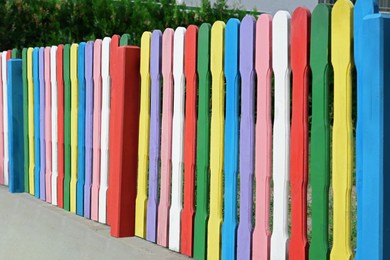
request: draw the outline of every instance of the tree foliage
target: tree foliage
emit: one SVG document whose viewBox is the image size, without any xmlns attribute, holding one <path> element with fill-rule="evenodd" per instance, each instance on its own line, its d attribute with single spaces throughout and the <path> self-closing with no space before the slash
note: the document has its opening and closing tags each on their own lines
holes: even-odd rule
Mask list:
<svg viewBox="0 0 390 260">
<path fill-rule="evenodd" d="M 182 4 L 178 4 L 173 0 L 59 0 L 0 0 L 0 50 L 33 46 L 48 46 L 63 43 L 80 42 L 117 34 L 130 33 L 133 44 L 139 44 L 140 38 L 143 32 L 158 29 L 163 30 L 168 27 L 187 26 L 191 24 L 199 25 L 205 22 L 212 23 L 217 20 L 222 20 L 226 22 L 229 18 L 234 17 L 241 19 L 247 12 L 241 11 L 236 7 L 229 7 L 224 0 L 217 0 L 212 6 L 208 0 L 202 0 L 200 7 L 187 7 Z"/>
</svg>

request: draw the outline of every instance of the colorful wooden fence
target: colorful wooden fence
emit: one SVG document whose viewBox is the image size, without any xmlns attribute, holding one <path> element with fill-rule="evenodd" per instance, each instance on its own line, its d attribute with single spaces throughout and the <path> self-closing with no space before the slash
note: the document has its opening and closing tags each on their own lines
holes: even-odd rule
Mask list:
<svg viewBox="0 0 390 260">
<path fill-rule="evenodd" d="M 355 9 L 349 0 L 338 0 L 333 8 L 320 3 L 312 12 L 299 6 L 293 14 L 280 10 L 274 15 L 246 16 L 241 22 L 235 18 L 210 24 L 146 32 L 142 35 L 141 47 L 129 46 L 129 35 L 107 37 L 101 40 L 47 47 L 24 48 L 19 59 L 17 50 L 0 52 L 0 184 L 8 185 L 11 192 L 27 192 L 41 199 L 84 217 L 111 225 L 111 236 L 120 237 L 135 235 L 197 259 L 352 259 L 354 254 L 351 229 L 357 229 L 356 259 L 390 259 L 389 197 L 388 158 L 389 106 L 389 77 L 390 59 L 387 46 L 390 41 L 390 16 L 379 14 L 376 1 L 358 0 Z M 357 114 L 356 149 L 354 145 L 352 104 L 354 88 L 353 75 L 354 61 L 357 69 Z M 351 213 L 355 150 L 356 156 L 357 224 L 354 228 Z M 329 244 L 329 223 L 333 223 L 333 243 Z M 333 220 L 329 215 L 329 209 L 333 209 Z M 330 182 L 332 186 L 331 200 L 329 195 Z"/>
</svg>

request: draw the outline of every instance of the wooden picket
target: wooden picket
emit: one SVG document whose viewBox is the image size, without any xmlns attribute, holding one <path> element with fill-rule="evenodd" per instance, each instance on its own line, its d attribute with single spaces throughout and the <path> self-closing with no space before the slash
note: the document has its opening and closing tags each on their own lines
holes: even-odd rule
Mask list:
<svg viewBox="0 0 390 260">
<path fill-rule="evenodd" d="M 78 79 L 77 75 L 78 69 L 78 47 L 79 45 L 75 43 L 71 45 L 70 52 L 70 71 L 71 93 L 71 112 L 70 114 L 71 120 L 70 124 L 71 128 L 71 167 L 70 190 L 70 212 L 76 213 L 76 189 L 78 177 L 77 165 L 78 153 L 77 141 L 78 131 L 78 84 Z"/>
<path fill-rule="evenodd" d="M 141 39 L 141 52 L 140 69 L 141 81 L 140 114 L 140 121 L 139 123 L 140 129 L 139 133 L 138 156 L 137 193 L 136 206 L 135 234 L 141 238 L 145 238 L 146 226 L 146 215 L 147 193 L 148 160 L 149 148 L 150 114 L 150 52 L 151 38 L 152 34 L 149 32 L 144 32 Z"/>
<path fill-rule="evenodd" d="M 78 116 L 77 128 L 78 126 L 77 133 L 77 173 L 76 196 L 76 211 L 77 215 L 84 216 L 84 199 L 85 169 L 85 118 L 86 110 L 85 112 L 86 103 L 85 68 L 85 52 L 86 44 L 85 42 L 81 42 L 78 47 L 77 59 L 78 59 L 77 69 L 78 87 L 78 98 L 77 103 L 78 109 L 77 118 Z"/>
<path fill-rule="evenodd" d="M 332 177 L 333 199 L 333 245 L 330 257 L 332 259 L 348 259 L 352 258 L 351 243 L 351 199 L 353 148 L 352 147 L 352 83 L 352 24 L 353 4 L 348 0 L 338 0 L 334 6 L 332 12 L 331 59 L 334 70 L 334 115 L 332 149 Z"/>
<path fill-rule="evenodd" d="M 160 82 L 161 78 L 161 60 L 162 52 L 161 48 L 162 38 L 162 33 L 158 30 L 154 30 L 152 34 L 150 56 L 150 73 L 151 87 L 150 116 L 149 165 L 148 195 L 147 210 L 146 239 L 152 242 L 156 243 L 157 225 L 158 188 L 160 148 L 160 130 L 161 122 L 160 118 L 161 110 L 161 86 Z"/>
<path fill-rule="evenodd" d="M 8 133 L 8 81 L 7 83 L 8 72 L 7 63 L 9 59 L 8 51 L 3 51 L 2 60 L 2 78 L 3 82 L 2 86 L 3 90 L 3 148 L 4 152 L 3 165 L 4 173 L 3 171 L 4 176 L 3 181 L 4 179 L 4 185 L 8 185 L 9 183 L 9 156 Z"/>
<path fill-rule="evenodd" d="M 211 25 L 207 23 L 203 23 L 199 28 L 198 37 L 198 53 L 197 57 L 198 61 L 197 68 L 199 80 L 198 115 L 197 138 L 196 167 L 196 178 L 197 182 L 196 193 L 196 209 L 194 223 L 194 253 L 193 255 L 195 259 L 205 259 L 207 254 L 207 223 L 209 215 L 208 209 L 209 197 L 209 165 L 210 143 L 210 92 L 211 84 L 210 61 L 210 37 Z"/>
<path fill-rule="evenodd" d="M 64 45 L 60 44 L 57 48 L 56 61 L 57 67 L 56 72 L 58 95 L 57 103 L 58 111 L 58 166 L 57 189 L 57 203 L 60 208 L 64 208 L 64 186 L 65 168 L 64 161 L 65 157 L 64 134 L 64 70 L 63 72 L 64 64 Z M 30 119 L 30 113 L 29 115 L 29 121 Z M 31 153 L 31 147 L 30 149 L 30 155 Z"/>
<path fill-rule="evenodd" d="M 9 131 L 9 156 L 10 154 L 9 163 L 9 190 L 11 193 L 16 192 L 24 192 L 24 148 L 23 141 L 24 137 L 23 120 L 20 120 L 20 115 L 23 115 L 23 103 L 19 101 L 23 99 L 23 88 L 22 65 L 22 59 L 12 59 L 7 62 L 8 76 L 7 75 L 8 94 L 8 109 Z"/>
<path fill-rule="evenodd" d="M 254 228 L 252 246 L 252 259 L 269 259 L 270 255 L 270 240 L 271 236 L 270 225 L 270 192 L 272 168 L 272 127 L 271 110 L 272 58 L 272 16 L 263 13 L 258 19 L 256 27 L 256 46 L 255 67 L 257 75 L 257 108 L 255 153 L 256 193 L 256 209 L 255 214 L 256 220 L 256 224 Z"/>
<path fill-rule="evenodd" d="M 186 84 L 185 111 L 184 142 L 184 204 L 181 216 L 181 231 L 180 238 L 181 242 L 180 249 L 181 253 L 191 257 L 193 253 L 193 232 L 195 208 L 194 202 L 195 196 L 195 170 L 196 148 L 196 138 L 197 116 L 196 108 L 197 104 L 198 77 L 197 76 L 197 51 L 198 27 L 194 25 L 190 25 L 186 32 L 185 39 L 184 54 L 185 60 L 184 64 Z"/>
<path fill-rule="evenodd" d="M 307 237 L 307 195 L 308 173 L 308 102 L 309 68 L 310 16 L 310 12 L 308 9 L 299 7 L 294 12 L 292 16 L 291 31 L 291 65 L 293 77 L 292 104 L 291 134 L 290 141 L 290 176 L 291 198 L 291 233 L 289 245 L 289 258 L 307 259 L 309 247 Z"/>
<path fill-rule="evenodd" d="M 29 153 L 28 151 L 29 157 L 29 192 L 31 195 L 35 195 L 34 174 L 35 165 L 34 136 L 34 100 L 33 65 L 33 48 L 28 48 L 27 53 L 27 69 L 28 91 L 28 135 Z M 0 159 L 3 155 L 2 142 L 0 142 Z M 2 132 L 2 113 L 0 110 L 0 129 Z M 2 109 L 2 91 L 0 91 L 0 106 Z M 1 167 L 1 158 L 0 161 L 0 177 L 3 171 L 3 167 Z M 0 70 L 1 73 L 1 67 Z"/>
<path fill-rule="evenodd" d="M 46 163 L 45 178 L 45 183 L 46 201 L 51 203 L 52 199 L 52 189 L 51 191 L 52 183 L 51 185 L 52 177 L 52 166 L 51 135 L 52 134 L 51 127 L 51 91 L 50 68 L 50 56 L 51 48 L 47 46 L 44 50 L 44 72 L 45 94 L 44 92 L 45 98 L 45 152 L 46 150 L 45 159 Z"/>
<path fill-rule="evenodd" d="M 93 172 L 91 194 L 91 219 L 97 221 L 99 212 L 99 197 L 100 175 L 100 162 L 101 154 L 100 150 L 101 144 L 101 119 L 102 89 L 101 67 L 102 59 L 102 40 L 97 39 L 94 44 L 94 65 L 93 69 L 94 91 L 93 126 Z"/>
<path fill-rule="evenodd" d="M 232 17 L 227 23 L 225 31 L 225 62 L 224 66 L 226 81 L 226 111 L 224 139 L 225 143 L 224 148 L 224 173 L 225 175 L 224 188 L 224 217 L 222 227 L 222 232 L 221 259 L 235 259 L 236 253 L 237 208 L 237 188 L 239 149 L 239 89 L 240 85 L 239 68 L 239 49 L 240 21 Z"/>
<path fill-rule="evenodd" d="M 180 251 L 180 219 L 182 207 L 182 190 L 183 168 L 183 138 L 184 132 L 183 128 L 184 124 L 184 106 L 185 100 L 184 96 L 185 90 L 184 61 L 184 43 L 186 31 L 185 27 L 179 27 L 175 30 L 173 48 L 173 76 L 174 82 L 172 130 L 172 154 L 171 163 L 172 171 L 171 194 L 171 205 L 169 213 L 169 249 L 176 251 Z"/>
<path fill-rule="evenodd" d="M 23 48 L 22 53 L 22 66 L 23 88 L 23 144 L 24 150 L 23 148 L 24 158 L 24 191 L 29 194 L 29 158 L 28 153 L 29 155 L 28 136 L 28 93 L 27 64 L 27 48 Z M 1 67 L 0 70 L 1 72 Z"/>
<path fill-rule="evenodd" d="M 372 221 L 371 217 L 364 217 L 364 205 L 365 198 L 363 198 L 365 182 L 369 182 L 364 177 L 364 162 L 365 157 L 363 144 L 364 140 L 364 135 L 363 130 L 367 124 L 365 120 L 369 119 L 370 103 L 366 104 L 365 96 L 369 93 L 362 85 L 363 83 L 363 71 L 367 58 L 371 57 L 371 53 L 367 56 L 365 56 L 367 46 L 363 43 L 369 38 L 363 33 L 363 23 L 364 17 L 370 14 L 378 13 L 378 3 L 372 0 L 366 1 L 359 0 L 355 2 L 354 11 L 354 61 L 356 65 L 357 89 L 357 111 L 356 134 L 356 180 L 357 202 L 358 211 L 357 214 L 357 244 L 356 259 L 363 259 L 367 257 L 366 252 L 370 251 L 374 247 L 368 246 L 368 236 L 363 229 L 365 225 L 364 222 L 368 223 Z M 366 205 L 371 204 L 373 201 L 369 198 Z M 374 212 L 369 211 L 369 215 Z"/>
<path fill-rule="evenodd" d="M 251 255 L 252 225 L 252 207 L 254 160 L 255 126 L 254 112 L 255 110 L 255 68 L 254 64 L 255 58 L 256 20 L 253 16 L 246 15 L 242 21 L 240 27 L 240 52 L 239 67 L 241 78 L 241 106 L 240 129 L 240 162 L 239 166 L 240 176 L 240 220 L 237 232 L 237 258 L 242 259 L 250 259 Z"/>
<path fill-rule="evenodd" d="M 40 198 L 40 141 L 40 119 L 39 121 L 40 115 L 40 94 L 39 89 L 40 91 L 39 78 L 39 48 L 35 47 L 33 51 L 33 82 L 34 104 L 34 148 L 35 158 L 34 177 L 35 197 Z"/>
<path fill-rule="evenodd" d="M 171 155 L 172 125 L 172 116 L 173 110 L 172 106 L 173 90 L 173 39 L 174 33 L 173 29 L 168 28 L 164 31 L 162 45 L 162 64 L 163 86 L 162 116 L 161 139 L 161 163 L 160 196 L 160 200 L 158 210 L 157 237 L 157 242 L 159 245 L 166 246 L 168 245 L 168 226 L 169 220 L 168 211 L 170 203 L 171 164 Z"/>
<path fill-rule="evenodd" d="M 68 211 L 70 210 L 70 191 L 71 169 L 71 93 L 70 70 L 70 44 L 65 44 L 63 52 L 63 76 L 64 82 L 63 86 L 64 92 L 64 127 L 63 125 L 64 133 L 64 209 Z"/>
<path fill-rule="evenodd" d="M 51 153 L 52 161 L 52 168 L 51 191 L 51 201 L 53 205 L 58 205 L 57 187 L 58 179 L 58 94 L 57 73 L 56 69 L 57 65 L 57 46 L 52 46 L 50 53 L 50 64 L 51 68 L 50 71 L 51 97 L 51 109 L 50 113 L 51 117 L 51 147 L 52 155 Z"/>
<path fill-rule="evenodd" d="M 328 226 L 329 220 L 328 215 L 330 171 L 330 123 L 329 114 L 330 64 L 330 8 L 324 4 L 320 4 L 314 10 L 312 14 L 311 32 L 310 63 L 312 74 L 312 112 L 311 127 L 310 154 L 311 158 L 310 163 L 310 176 L 312 192 L 312 236 L 309 255 L 309 259 L 328 259 L 329 255 L 328 236 Z"/>
<path fill-rule="evenodd" d="M 270 259 L 285 259 L 287 255 L 288 237 L 288 201 L 289 167 L 290 126 L 290 66 L 289 57 L 290 52 L 289 48 L 290 42 L 290 14 L 285 11 L 278 11 L 273 18 L 272 53 L 274 75 L 275 79 L 275 89 L 273 137 L 273 181 L 274 185 L 273 206 L 273 230 L 271 238 L 271 248 Z"/>
<path fill-rule="evenodd" d="M 85 104 L 85 144 L 85 173 L 84 196 L 84 217 L 89 218 L 91 217 L 91 191 L 92 183 L 93 161 L 93 111 L 94 87 L 93 83 L 94 47 L 94 41 L 87 41 L 85 49 L 85 80 L 86 88 L 85 93 L 86 97 Z"/>
<path fill-rule="evenodd" d="M 211 31 L 210 58 L 210 68 L 212 79 L 212 106 L 210 130 L 210 212 L 210 216 L 208 222 L 207 247 L 207 257 L 210 259 L 220 259 L 220 248 L 221 234 L 223 194 L 222 187 L 223 178 L 222 174 L 223 170 L 224 126 L 224 100 L 225 84 L 223 68 L 224 62 L 223 56 L 224 50 L 224 39 L 225 25 L 222 21 L 218 21 L 213 24 Z"/>
</svg>

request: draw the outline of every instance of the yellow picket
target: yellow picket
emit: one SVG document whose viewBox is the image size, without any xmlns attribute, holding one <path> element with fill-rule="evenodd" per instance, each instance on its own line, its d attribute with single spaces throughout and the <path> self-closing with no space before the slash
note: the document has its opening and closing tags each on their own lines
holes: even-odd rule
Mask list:
<svg viewBox="0 0 390 260">
<path fill-rule="evenodd" d="M 71 77 L 71 170 L 70 193 L 70 212 L 76 213 L 76 195 L 77 173 L 77 146 L 78 138 L 77 140 L 78 124 L 78 83 L 77 70 L 78 44 L 71 44 L 71 55 L 70 59 L 71 59 L 70 67 L 71 73 L 70 71 Z"/>
</svg>

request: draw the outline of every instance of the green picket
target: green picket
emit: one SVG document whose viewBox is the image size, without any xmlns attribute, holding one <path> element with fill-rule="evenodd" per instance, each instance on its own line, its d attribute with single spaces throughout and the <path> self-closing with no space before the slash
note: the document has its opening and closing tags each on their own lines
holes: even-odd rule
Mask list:
<svg viewBox="0 0 390 260">
<path fill-rule="evenodd" d="M 23 89 L 23 131 L 24 153 L 24 182 L 25 192 L 29 192 L 29 158 L 28 153 L 29 155 L 28 136 L 28 92 L 27 69 L 27 48 L 24 48 L 22 52 L 22 67 Z M 16 58 L 16 54 L 15 52 L 15 56 Z M 13 53 L 11 54 L 14 54 L 14 50 Z"/>
<path fill-rule="evenodd" d="M 71 159 L 71 149 L 70 145 L 71 139 L 71 122 L 70 118 L 71 110 L 71 93 L 70 70 L 70 44 L 66 44 L 64 47 L 63 61 L 64 89 L 64 142 L 65 158 L 64 163 L 65 167 L 64 186 L 64 209 L 70 211 L 70 191 Z"/>
<path fill-rule="evenodd" d="M 120 46 L 127 46 L 131 44 L 131 38 L 129 34 L 123 34 L 120 39 Z"/>
<path fill-rule="evenodd" d="M 329 110 L 329 96 L 330 54 L 330 30 L 331 8 L 324 4 L 319 4 L 314 10 L 312 15 L 311 36 L 311 44 L 310 63 L 312 71 L 312 115 L 311 136 L 310 151 L 311 155 L 310 162 L 310 177 L 312 189 L 312 238 L 309 253 L 310 259 L 329 259 L 328 232 L 328 197 L 330 178 L 330 133 Z"/>
<path fill-rule="evenodd" d="M 198 62 L 197 66 L 199 82 L 198 120 L 197 132 L 196 171 L 196 177 L 197 181 L 196 192 L 196 209 L 194 225 L 194 252 L 193 254 L 195 259 L 206 259 L 207 239 L 208 208 L 209 196 L 209 169 L 210 135 L 210 89 L 211 85 L 210 66 L 210 40 L 211 24 L 204 23 L 200 27 L 198 34 Z"/>
</svg>

